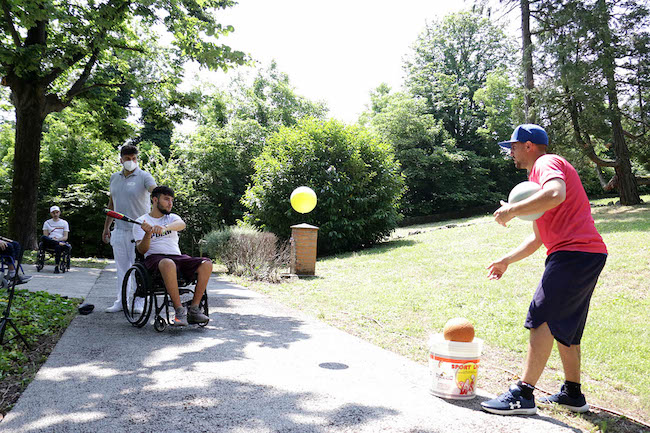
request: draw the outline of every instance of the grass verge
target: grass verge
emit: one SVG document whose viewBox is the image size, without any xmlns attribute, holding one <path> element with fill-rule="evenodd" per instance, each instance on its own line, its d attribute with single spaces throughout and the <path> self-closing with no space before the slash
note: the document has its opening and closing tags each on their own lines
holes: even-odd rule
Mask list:
<svg viewBox="0 0 650 433">
<path fill-rule="evenodd" d="M 62 334 L 77 313 L 76 308 L 80 299 L 69 299 L 56 295 L 52 295 L 45 292 L 29 292 L 25 290 L 16 289 L 10 313 L 10 317 L 31 348 L 29 351 L 18 337 L 12 327 L 7 327 L 4 343 L 0 348 L 0 415 L 4 416 L 13 406 L 20 395 L 34 377 L 42 364 L 44 363 Z M 8 294 L 6 289 L 1 289 L 0 294 L 0 313 L 4 313 L 8 300 Z"/>
<path fill-rule="evenodd" d="M 94 268 L 104 268 L 109 262 L 109 260 L 104 258 L 98 258 L 94 257 L 88 258 L 79 258 L 71 257 L 71 267 Z M 23 257 L 23 263 L 28 264 L 35 264 L 37 260 L 37 251 L 33 251 L 25 251 Z M 55 263 L 54 257 L 48 254 L 46 258 L 45 264 L 52 267 Z"/>
<path fill-rule="evenodd" d="M 280 284 L 272 284 L 235 279 L 238 283 L 266 294 L 373 343 L 423 363 L 427 360 L 427 338 L 433 332 L 440 332 L 448 318 L 462 316 L 470 318 L 475 325 L 478 337 L 484 339 L 487 346 L 483 354 L 479 386 L 494 393 L 500 393 L 520 370 L 527 345 L 528 333 L 523 324 L 531 297 L 543 272 L 545 253 L 544 247 L 527 259 L 512 265 L 501 281 L 487 281 L 485 266 L 518 245 L 532 230 L 530 223 L 519 220 L 512 221 L 507 228 L 500 227 L 488 216 L 402 228 L 397 231 L 392 240 L 367 250 L 318 259 L 316 277 Z M 647 324 L 647 312 L 650 308 L 650 291 L 646 282 L 650 279 L 650 205 L 630 206 L 598 206 L 593 209 L 594 220 L 609 249 L 608 262 L 593 296 L 589 318 L 582 344 L 583 360 L 583 387 L 589 401 L 650 422 L 650 330 Z M 560 415 L 571 419 L 571 424 L 590 431 L 603 430 L 614 432 L 640 431 L 638 426 L 596 411 L 585 416 Z M 555 393 L 563 379 L 559 358 L 555 350 L 539 386 Z"/>
</svg>

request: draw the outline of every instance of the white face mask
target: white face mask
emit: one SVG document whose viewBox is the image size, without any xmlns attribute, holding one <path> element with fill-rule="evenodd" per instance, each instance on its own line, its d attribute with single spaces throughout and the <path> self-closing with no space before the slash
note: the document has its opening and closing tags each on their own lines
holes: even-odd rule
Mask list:
<svg viewBox="0 0 650 433">
<path fill-rule="evenodd" d="M 126 162 L 125 160 L 122 164 L 125 170 L 129 171 L 133 171 L 138 167 L 138 163 L 136 161 L 128 160 Z"/>
</svg>

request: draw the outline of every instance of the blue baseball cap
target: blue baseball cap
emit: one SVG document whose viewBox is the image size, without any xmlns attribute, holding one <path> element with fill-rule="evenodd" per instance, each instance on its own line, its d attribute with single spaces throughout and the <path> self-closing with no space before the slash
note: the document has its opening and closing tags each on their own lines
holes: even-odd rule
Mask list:
<svg viewBox="0 0 650 433">
<path fill-rule="evenodd" d="M 544 145 L 548 145 L 548 136 L 545 130 L 541 126 L 533 124 L 522 124 L 515 129 L 510 140 L 497 143 L 506 150 L 510 150 L 512 143 L 519 142 L 525 142 L 529 141 L 535 144 Z"/>
</svg>

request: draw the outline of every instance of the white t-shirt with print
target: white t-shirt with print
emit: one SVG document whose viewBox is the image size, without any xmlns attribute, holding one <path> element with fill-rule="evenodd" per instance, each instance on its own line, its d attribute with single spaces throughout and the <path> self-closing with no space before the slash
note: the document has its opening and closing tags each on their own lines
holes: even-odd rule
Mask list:
<svg viewBox="0 0 650 433">
<path fill-rule="evenodd" d="M 59 218 L 59 220 L 55 222 L 54 219 L 48 219 L 43 225 L 43 231 L 47 230 L 49 234 L 49 237 L 55 240 L 61 240 L 64 236 L 64 232 L 69 232 L 69 226 L 68 222 L 64 220 Z"/>
<path fill-rule="evenodd" d="M 149 250 L 144 254 L 145 258 L 153 254 L 181 255 L 179 244 L 179 236 L 177 231 L 166 231 L 160 235 L 152 234 Z M 169 225 L 176 221 L 183 221 L 177 214 L 171 213 L 160 218 L 154 218 L 147 213 L 137 218 L 137 221 L 146 222 L 153 226 L 157 225 L 162 226 Z M 142 240 L 145 234 L 140 225 L 134 224 L 133 231 L 133 235 L 136 242 Z"/>
</svg>

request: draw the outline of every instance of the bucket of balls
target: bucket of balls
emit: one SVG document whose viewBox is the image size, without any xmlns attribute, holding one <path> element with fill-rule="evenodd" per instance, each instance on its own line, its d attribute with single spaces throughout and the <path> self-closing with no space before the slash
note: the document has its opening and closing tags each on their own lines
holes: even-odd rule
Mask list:
<svg viewBox="0 0 650 433">
<path fill-rule="evenodd" d="M 471 322 L 463 318 L 449 319 L 444 328 L 442 334 L 433 334 L 429 341 L 430 352 L 429 357 L 429 364 L 431 376 L 431 393 L 437 396 L 450 399 L 471 399 L 475 397 L 478 372 L 483 341 L 474 337 L 475 331 Z"/>
</svg>

